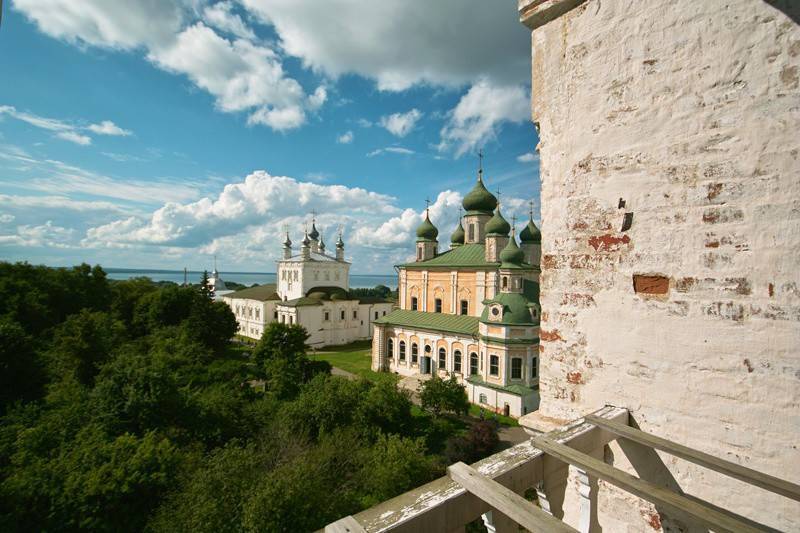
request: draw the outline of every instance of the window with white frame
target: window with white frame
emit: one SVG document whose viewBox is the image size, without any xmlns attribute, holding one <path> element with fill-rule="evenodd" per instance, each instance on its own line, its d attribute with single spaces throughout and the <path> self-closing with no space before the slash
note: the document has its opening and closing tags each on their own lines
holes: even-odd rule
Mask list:
<svg viewBox="0 0 800 533">
<path fill-rule="evenodd" d="M 499 376 L 499 357 L 496 355 L 490 355 L 490 367 L 489 372 L 491 376 Z"/>
<path fill-rule="evenodd" d="M 511 358 L 511 379 L 522 379 L 522 359 L 518 357 Z"/>
<path fill-rule="evenodd" d="M 446 350 L 444 347 L 440 347 L 438 351 L 438 365 L 439 369 L 446 369 Z"/>
<path fill-rule="evenodd" d="M 460 373 L 461 373 L 462 369 L 462 355 L 460 350 L 455 350 L 453 353 L 454 367 L 454 371 Z"/>
<path fill-rule="evenodd" d="M 406 357 L 406 342 L 401 340 L 399 343 L 399 360 L 401 361 L 405 361 Z"/>
</svg>

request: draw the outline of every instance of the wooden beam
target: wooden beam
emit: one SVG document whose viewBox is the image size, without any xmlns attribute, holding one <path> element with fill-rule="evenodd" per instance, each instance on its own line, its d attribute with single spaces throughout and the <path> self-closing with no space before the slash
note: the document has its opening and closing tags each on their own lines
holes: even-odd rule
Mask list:
<svg viewBox="0 0 800 533">
<path fill-rule="evenodd" d="M 461 461 L 448 467 L 447 471 L 450 477 L 468 491 L 487 503 L 494 509 L 499 511 L 527 530 L 533 532 L 578 533 L 575 529 L 549 514 L 509 489 L 480 473 L 476 470 Z"/>
<path fill-rule="evenodd" d="M 587 415 L 585 420 L 627 439 L 651 448 L 657 449 L 718 472 L 800 502 L 800 485 L 795 484 L 719 458 L 620 423 L 591 415 Z"/>
<path fill-rule="evenodd" d="M 677 514 L 686 515 L 703 525 L 717 532 L 745 533 L 765 531 L 749 524 L 720 512 L 708 506 L 650 482 L 636 477 L 546 437 L 532 437 L 535 446 L 553 457 L 570 464 L 624 490 Z"/>
<path fill-rule="evenodd" d="M 364 528 L 351 516 L 347 516 L 335 522 L 327 525 L 324 530 L 325 533 L 366 533 Z"/>
</svg>

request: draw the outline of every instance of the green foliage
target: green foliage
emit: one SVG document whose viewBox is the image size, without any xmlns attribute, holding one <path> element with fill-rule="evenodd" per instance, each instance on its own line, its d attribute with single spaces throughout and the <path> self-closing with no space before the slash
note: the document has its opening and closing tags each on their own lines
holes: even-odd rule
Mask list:
<svg viewBox="0 0 800 533">
<path fill-rule="evenodd" d="M 498 425 L 494 420 L 480 420 L 472 425 L 466 436 L 455 436 L 448 439 L 444 455 L 449 464 L 461 461 L 469 464 L 479 460 L 493 453 L 499 442 Z"/>
<path fill-rule="evenodd" d="M 100 267 L 57 269 L 0 262 L 0 531 L 310 531 L 441 475 L 441 443 L 462 428 L 445 417 L 433 419 L 412 405 L 408 392 L 398 389 L 395 378 L 352 381 L 330 375 L 330 362 L 306 358 L 306 330 L 295 325 L 273 324 L 255 348 L 230 343 L 237 324 L 228 307 L 203 296 L 196 288 L 154 283 L 144 278 L 110 283 Z M 436 448 L 431 448 L 431 427 L 436 428 Z"/>
<path fill-rule="evenodd" d="M 213 296 L 210 288 L 209 283 L 208 271 L 204 270 L 199 286 L 199 291 L 201 295 L 205 298 L 209 299 Z"/>
<path fill-rule="evenodd" d="M 447 379 L 442 379 L 435 375 L 430 379 L 421 384 L 419 392 L 421 404 L 424 409 L 431 412 L 438 417 L 444 412 L 466 415 L 469 410 L 469 403 L 465 387 L 459 383 L 456 377 L 452 375 Z"/>
</svg>

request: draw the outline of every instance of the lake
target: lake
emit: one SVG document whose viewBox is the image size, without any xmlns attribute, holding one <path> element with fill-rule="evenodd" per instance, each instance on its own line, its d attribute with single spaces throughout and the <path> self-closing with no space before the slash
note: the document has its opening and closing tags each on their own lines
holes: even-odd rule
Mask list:
<svg viewBox="0 0 800 533">
<path fill-rule="evenodd" d="M 173 270 L 143 269 L 104 268 L 110 279 L 122 280 L 134 277 L 147 277 L 155 281 L 170 281 L 181 284 L 184 280 L 184 272 Z M 223 272 L 219 273 L 224 281 L 230 281 L 249 286 L 257 284 L 277 283 L 276 273 L 242 272 Z M 350 275 L 350 288 L 370 288 L 380 285 L 384 285 L 396 290 L 398 283 L 397 275 Z M 203 271 L 187 271 L 187 278 L 190 283 L 199 283 L 202 277 Z"/>
</svg>

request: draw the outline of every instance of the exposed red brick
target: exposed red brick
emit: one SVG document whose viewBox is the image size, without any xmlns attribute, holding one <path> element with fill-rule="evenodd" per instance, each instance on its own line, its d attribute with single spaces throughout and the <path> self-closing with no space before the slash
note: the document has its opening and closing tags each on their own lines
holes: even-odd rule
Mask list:
<svg viewBox="0 0 800 533">
<path fill-rule="evenodd" d="M 768 293 L 770 297 L 773 297 L 774 295 L 774 285 L 773 283 L 769 283 L 768 286 Z"/>
<path fill-rule="evenodd" d="M 588 243 L 597 251 L 617 251 L 621 246 L 630 243 L 630 238 L 627 234 L 620 237 L 608 234 L 589 238 Z"/>
<path fill-rule="evenodd" d="M 720 208 L 710 208 L 705 210 L 703 214 L 702 221 L 709 224 L 732 222 L 743 220 L 744 216 L 743 210 L 729 207 L 722 207 Z"/>
<path fill-rule="evenodd" d="M 745 358 L 743 361 L 743 362 L 747 369 L 748 373 L 752 373 L 754 369 L 749 359 Z"/>
<path fill-rule="evenodd" d="M 540 330 L 539 335 L 540 341 L 547 342 L 558 341 L 556 340 L 562 341 L 563 339 L 560 335 L 559 330 L 555 329 L 551 331 L 544 330 Z"/>
<path fill-rule="evenodd" d="M 541 263 L 541 269 L 552 269 L 557 268 L 557 258 L 553 255 L 548 254 L 542 256 Z"/>
<path fill-rule="evenodd" d="M 659 513 L 655 512 L 650 512 L 645 515 L 646 520 L 649 525 L 655 530 L 660 530 L 662 527 L 662 525 Z"/>
<path fill-rule="evenodd" d="M 711 241 L 706 241 L 705 246 L 707 248 L 717 248 L 720 246 L 720 242 L 717 240 L 709 240 Z"/>
<path fill-rule="evenodd" d="M 571 372 L 567 372 L 567 381 L 570 383 L 575 384 L 579 384 L 583 383 L 582 376 L 583 375 L 579 372 L 575 371 Z"/>
<path fill-rule="evenodd" d="M 683 278 L 677 278 L 674 283 L 676 291 L 683 293 L 688 292 L 696 284 L 697 280 L 691 277 L 685 277 Z"/>
<path fill-rule="evenodd" d="M 708 200 L 714 200 L 721 192 L 723 188 L 723 183 L 710 183 L 706 186 L 708 191 L 707 196 Z"/>
<path fill-rule="evenodd" d="M 636 293 L 651 294 L 667 294 L 669 290 L 669 280 L 666 276 L 654 275 L 643 275 L 633 274 L 633 288 Z"/>
</svg>

